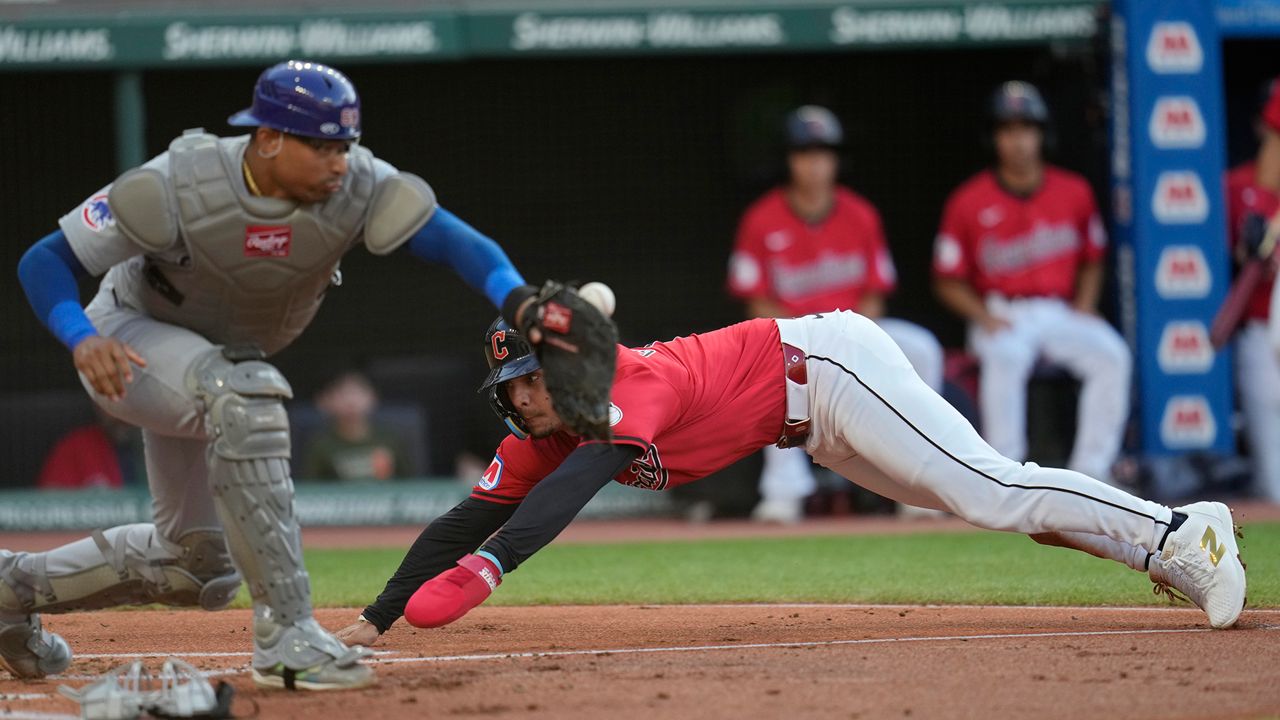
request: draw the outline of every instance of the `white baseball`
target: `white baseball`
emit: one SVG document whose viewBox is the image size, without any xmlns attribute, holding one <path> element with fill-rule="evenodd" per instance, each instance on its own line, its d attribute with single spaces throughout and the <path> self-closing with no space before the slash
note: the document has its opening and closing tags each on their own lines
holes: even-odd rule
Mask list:
<svg viewBox="0 0 1280 720">
<path fill-rule="evenodd" d="M 611 317 L 616 307 L 616 296 L 609 286 L 601 282 L 590 282 L 585 284 L 578 289 L 578 294 L 597 308 L 607 317 Z"/>
</svg>

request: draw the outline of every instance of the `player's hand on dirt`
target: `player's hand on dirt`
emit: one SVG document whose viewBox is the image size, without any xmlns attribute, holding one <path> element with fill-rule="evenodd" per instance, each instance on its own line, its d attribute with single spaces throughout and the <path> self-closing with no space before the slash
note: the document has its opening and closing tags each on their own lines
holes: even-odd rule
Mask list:
<svg viewBox="0 0 1280 720">
<path fill-rule="evenodd" d="M 368 647 L 373 646 L 378 640 L 381 634 L 374 625 L 362 620 L 345 627 L 335 633 L 336 637 L 350 648 L 358 645 Z"/>
<path fill-rule="evenodd" d="M 133 380 L 133 365 L 146 368 L 146 361 L 129 345 L 114 338 L 98 336 L 85 337 L 73 350 L 73 359 L 75 367 L 88 381 L 96 393 L 114 401 L 123 398 L 126 388 Z"/>
<path fill-rule="evenodd" d="M 1005 318 L 995 315 L 988 314 L 979 319 L 979 324 L 984 331 L 990 334 L 996 334 L 1012 327 L 1011 323 Z"/>
</svg>

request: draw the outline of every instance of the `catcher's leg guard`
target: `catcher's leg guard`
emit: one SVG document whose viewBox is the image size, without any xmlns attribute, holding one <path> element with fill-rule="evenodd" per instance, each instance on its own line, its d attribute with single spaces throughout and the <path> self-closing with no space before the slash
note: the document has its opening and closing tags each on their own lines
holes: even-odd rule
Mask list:
<svg viewBox="0 0 1280 720">
<path fill-rule="evenodd" d="M 231 353 L 215 348 L 195 361 L 187 380 L 207 406 L 206 423 L 212 440 L 208 457 L 209 480 L 218 514 L 225 527 L 231 555 L 244 575 L 255 604 L 271 607 L 273 619 L 287 625 L 311 615 L 309 580 L 302 561 L 299 525 L 294 514 L 292 481 L 289 473 L 290 441 L 288 420 L 282 400 L 293 396 L 288 382 L 276 368 L 258 359 L 237 362 L 225 356 Z"/>
<path fill-rule="evenodd" d="M 94 532 L 91 537 L 42 553 L 0 551 L 0 660 L 16 676 L 30 678 L 63 671 L 70 662 L 71 652 L 63 638 L 42 629 L 38 612 L 61 612 L 157 602 L 172 605 L 199 605 L 212 611 L 229 605 L 240 585 L 240 577 L 231 564 L 220 530 L 192 529 L 173 542 L 164 539 L 151 524 L 135 524 Z"/>
<path fill-rule="evenodd" d="M 309 579 L 302 561 L 300 529 L 294 513 L 292 481 L 289 472 L 290 441 L 288 420 L 282 400 L 291 396 L 291 388 L 276 368 L 262 361 L 215 350 L 197 359 L 188 378 L 193 388 L 207 405 L 206 422 L 213 440 L 209 452 L 209 477 L 216 507 L 227 532 L 229 548 L 249 587 L 255 606 L 254 679 L 260 686 L 311 689 L 362 687 L 373 682 L 372 670 L 359 663 L 360 653 L 348 649 L 312 619 Z"/>
<path fill-rule="evenodd" d="M 241 579 L 229 560 L 221 531 L 214 529 L 192 529 L 174 542 L 164 539 L 151 524 L 134 524 L 93 532 L 91 537 L 42 553 L 12 553 L 0 550 L 0 618 L 40 612 L 57 613 L 134 604 L 159 603 L 178 606 L 198 605 L 212 611 L 227 606 L 233 599 Z"/>
</svg>

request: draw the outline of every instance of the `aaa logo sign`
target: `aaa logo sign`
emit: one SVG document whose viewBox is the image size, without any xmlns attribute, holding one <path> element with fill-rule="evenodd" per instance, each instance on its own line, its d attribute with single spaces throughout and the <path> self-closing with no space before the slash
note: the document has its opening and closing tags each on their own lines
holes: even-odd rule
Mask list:
<svg viewBox="0 0 1280 720">
<path fill-rule="evenodd" d="M 1149 133 L 1154 146 L 1163 149 L 1193 149 L 1201 147 L 1204 143 L 1206 135 L 1204 119 L 1197 102 L 1191 96 L 1168 96 L 1157 99 L 1149 125 Z"/>
<path fill-rule="evenodd" d="M 1193 224 L 1205 221 L 1208 217 L 1209 205 L 1204 186 L 1198 174 L 1193 171 L 1165 171 L 1158 176 L 1152 204 L 1155 217 L 1159 222 L 1166 224 Z"/>
<path fill-rule="evenodd" d="M 1163 330 L 1158 348 L 1158 362 L 1162 371 L 1171 374 L 1190 374 L 1207 372 L 1212 366 L 1214 354 L 1205 324 L 1199 321 L 1178 321 L 1168 323 Z"/>
<path fill-rule="evenodd" d="M 1197 395 L 1171 397 L 1166 405 L 1161 423 L 1161 438 L 1165 445 L 1171 448 L 1202 448 L 1211 446 L 1216 436 L 1216 423 L 1211 410 L 1205 397 Z"/>
<path fill-rule="evenodd" d="M 1196 32 L 1190 23 L 1183 21 L 1170 21 L 1155 23 L 1146 48 L 1146 59 L 1151 70 L 1159 74 L 1198 73 L 1203 65 L 1203 51 Z"/>
<path fill-rule="evenodd" d="M 1167 246 L 1163 249 L 1157 263 L 1155 282 L 1158 295 L 1164 299 L 1194 299 L 1206 297 L 1211 289 L 1212 281 L 1205 256 L 1199 247 L 1191 245 Z"/>
</svg>

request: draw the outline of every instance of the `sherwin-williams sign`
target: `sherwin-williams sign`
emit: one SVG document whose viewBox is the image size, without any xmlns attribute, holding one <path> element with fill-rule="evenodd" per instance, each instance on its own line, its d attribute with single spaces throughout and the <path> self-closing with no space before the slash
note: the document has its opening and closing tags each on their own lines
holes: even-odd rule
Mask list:
<svg viewBox="0 0 1280 720">
<path fill-rule="evenodd" d="M 303 20 L 273 17 L 233 18 L 124 18 L 68 23 L 49 21 L 0 26 L 0 67 L 27 66 L 73 66 L 150 67 L 179 64 L 227 64 L 268 61 L 291 56 L 304 56 L 347 60 L 409 59 L 455 56 L 460 52 L 456 38 L 455 17 L 451 14 L 400 14 L 353 16 L 313 17 Z"/>
<path fill-rule="evenodd" d="M 337 60 L 426 60 L 465 57 L 536 55 L 825 50 L 914 46 L 940 46 L 1085 40 L 1097 34 L 1098 0 L 1049 0 L 1017 3 L 983 2 L 907 7 L 896 4 L 855 3 L 767 7 L 753 4 L 682 10 L 583 11 L 543 10 L 534 5 L 516 10 L 491 11 L 460 6 L 444 11 L 322 14 L 299 17 L 244 15 L 154 17 L 129 15 L 92 20 L 43 19 L 0 25 L 0 68 L 77 66 L 152 67 L 179 64 L 255 63 L 292 56 Z"/>
</svg>

